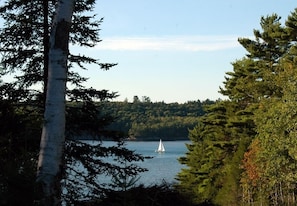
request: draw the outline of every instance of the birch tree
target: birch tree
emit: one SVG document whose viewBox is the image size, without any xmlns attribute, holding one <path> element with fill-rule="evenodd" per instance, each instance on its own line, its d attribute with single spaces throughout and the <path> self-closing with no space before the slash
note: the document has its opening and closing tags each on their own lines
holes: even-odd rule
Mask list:
<svg viewBox="0 0 297 206">
<path fill-rule="evenodd" d="M 0 77 L 5 74 L 16 75 L 14 79 L 9 82 L 0 83 L 0 103 L 2 112 L 0 116 L 0 165 L 4 165 L 0 170 L 0 205 L 33 205 L 41 195 L 33 193 L 42 191 L 34 188 L 37 164 L 35 158 L 40 149 L 39 146 L 44 114 L 44 91 L 47 86 L 48 62 L 49 31 L 52 26 L 57 1 L 40 1 L 32 0 L 28 1 L 8 0 L 0 3 L 0 17 L 4 22 L 0 29 L 0 60 L 1 72 Z M 111 188 L 105 184 L 99 184 L 97 175 L 113 176 L 120 170 L 132 174 L 144 171 L 141 167 L 134 167 L 129 164 L 125 164 L 125 169 L 117 164 L 107 164 L 103 161 L 98 161 L 98 157 L 105 158 L 110 156 L 114 157 L 119 156 L 126 162 L 143 161 L 143 157 L 128 150 L 122 144 L 117 147 L 106 148 L 102 146 L 83 144 L 79 141 L 74 140 L 79 136 L 87 136 L 95 140 L 99 140 L 103 137 L 113 139 L 119 139 L 125 135 L 118 131 L 111 131 L 108 127 L 113 121 L 113 117 L 108 114 L 101 112 L 102 108 L 96 103 L 116 97 L 116 93 L 88 88 L 82 84 L 88 80 L 73 69 L 89 69 L 87 65 L 92 65 L 103 70 L 107 70 L 116 65 L 111 63 L 101 63 L 97 57 L 91 57 L 71 51 L 67 51 L 68 57 L 67 85 L 74 86 L 74 89 L 67 89 L 66 119 L 65 136 L 66 142 L 64 147 L 63 164 L 64 170 L 62 180 L 55 183 L 63 185 L 62 202 L 68 205 L 79 205 L 78 201 L 84 199 L 98 199 L 105 195 Z M 69 44 L 90 48 L 98 44 L 101 40 L 99 36 L 99 28 L 104 18 L 97 19 L 97 15 L 93 13 L 95 0 L 76 0 L 71 23 L 71 30 L 69 36 Z M 86 168 L 85 173 L 78 172 L 75 166 L 81 162 Z M 38 89 L 41 84 L 43 88 Z"/>
<path fill-rule="evenodd" d="M 42 186 L 42 197 L 41 204 L 46 205 L 59 205 L 60 203 L 59 199 L 61 191 L 60 183 L 62 167 L 63 165 L 62 160 L 65 137 L 65 97 L 66 91 L 67 69 L 68 46 L 70 29 L 75 0 L 61 0 L 57 2 L 57 7 L 50 37 L 49 64 L 47 91 L 47 97 L 45 107 L 44 122 L 40 145 L 40 152 L 38 161 L 37 178 L 37 182 Z"/>
</svg>

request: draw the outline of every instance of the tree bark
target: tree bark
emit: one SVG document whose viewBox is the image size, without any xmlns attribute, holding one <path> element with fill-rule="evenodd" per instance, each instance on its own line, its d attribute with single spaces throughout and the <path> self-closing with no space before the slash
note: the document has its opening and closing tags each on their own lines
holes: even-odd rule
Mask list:
<svg viewBox="0 0 297 206">
<path fill-rule="evenodd" d="M 49 57 L 49 22 L 48 18 L 49 12 L 49 5 L 47 0 L 44 0 L 43 3 L 43 11 L 44 15 L 43 22 L 43 60 L 44 64 L 43 77 L 43 100 L 42 98 L 43 104 L 43 109 L 45 109 L 45 105 L 47 88 L 48 75 Z"/>
<path fill-rule="evenodd" d="M 61 174 L 63 166 L 63 153 L 65 138 L 65 101 L 67 72 L 67 61 L 68 53 L 69 35 L 71 24 L 71 20 L 73 12 L 75 0 L 59 0 L 58 2 L 50 38 L 49 63 L 46 101 L 45 105 L 44 122 L 40 145 L 40 149 L 37 172 L 37 183 L 42 187 L 42 195 L 40 203 L 43 205 L 61 205 L 61 187 L 60 183 L 61 179 Z"/>
</svg>

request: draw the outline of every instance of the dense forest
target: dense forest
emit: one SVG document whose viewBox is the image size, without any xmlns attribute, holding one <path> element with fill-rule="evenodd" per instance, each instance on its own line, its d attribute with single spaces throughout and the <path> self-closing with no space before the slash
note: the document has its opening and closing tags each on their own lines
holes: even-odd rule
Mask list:
<svg viewBox="0 0 297 206">
<path fill-rule="evenodd" d="M 205 115 L 204 107 L 208 105 L 214 104 L 214 101 L 209 100 L 201 101 L 191 101 L 181 104 L 177 103 L 151 102 L 148 97 L 143 97 L 141 101 L 136 95 L 133 102 L 109 102 L 107 101 L 98 103 L 99 106 L 103 115 L 107 116 L 109 115 L 116 119 L 114 121 L 109 127 L 109 129 L 123 132 L 128 139 L 133 140 L 156 140 L 160 139 L 167 140 L 175 140 L 188 139 L 189 129 L 193 129 L 196 124 L 197 126 L 199 117 Z"/>
<path fill-rule="evenodd" d="M 261 30 L 254 30 L 254 38 L 240 38 L 239 42 L 247 52 L 246 56 L 232 63 L 233 71 L 226 73 L 224 86 L 220 91 L 229 100 L 220 101 L 208 107 L 204 116 L 200 119 L 199 123 L 190 133 L 191 143 L 188 147 L 189 153 L 179 161 L 189 167 L 182 170 L 178 176 L 180 182 L 177 188 L 189 196 L 197 203 L 212 203 L 216 205 L 296 205 L 297 185 L 297 177 L 296 173 L 297 165 L 297 142 L 296 133 L 297 117 L 296 113 L 297 103 L 296 95 L 297 89 L 297 8 L 288 17 L 283 25 L 280 17 L 276 13 L 262 18 L 260 22 Z"/>
</svg>

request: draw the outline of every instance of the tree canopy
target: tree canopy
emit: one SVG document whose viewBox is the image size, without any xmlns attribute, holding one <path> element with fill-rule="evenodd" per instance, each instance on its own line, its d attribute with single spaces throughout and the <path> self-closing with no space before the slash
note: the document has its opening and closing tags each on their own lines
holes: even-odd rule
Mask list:
<svg viewBox="0 0 297 206">
<path fill-rule="evenodd" d="M 192 198 L 195 203 L 211 203 L 221 205 L 296 205 L 296 179 L 295 174 L 296 166 L 296 149 L 295 126 L 297 121 L 295 113 L 296 103 L 296 19 L 297 11 L 296 9 L 286 18 L 285 25 L 281 25 L 281 17 L 275 14 L 262 17 L 260 22 L 261 30 L 254 30 L 254 38 L 238 38 L 239 43 L 247 50 L 247 55 L 232 63 L 234 71 L 226 73 L 224 85 L 219 91 L 228 98 L 209 107 L 205 116 L 201 117 L 200 123 L 189 133 L 192 143 L 187 146 L 189 151 L 185 157 L 181 158 L 180 162 L 188 167 L 182 170 L 178 176 L 180 182 L 177 187 Z"/>
<path fill-rule="evenodd" d="M 144 101 L 123 102 L 102 102 L 98 104 L 102 109 L 102 113 L 115 117 L 115 120 L 110 124 L 109 128 L 124 132 L 126 137 L 136 140 L 159 140 L 160 138 L 164 140 L 173 140 L 188 139 L 188 130 L 193 128 L 198 122 L 199 117 L 205 114 L 204 108 L 206 105 L 210 105 L 214 103 L 214 101 L 207 100 L 203 101 L 190 101 L 182 104 L 176 103 L 153 102 L 147 101 L 143 97 Z"/>
</svg>

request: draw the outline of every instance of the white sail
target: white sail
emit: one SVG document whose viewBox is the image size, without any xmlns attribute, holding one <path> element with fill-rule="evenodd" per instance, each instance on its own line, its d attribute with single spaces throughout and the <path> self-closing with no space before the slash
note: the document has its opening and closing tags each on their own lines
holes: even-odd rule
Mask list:
<svg viewBox="0 0 297 206">
<path fill-rule="evenodd" d="M 161 138 L 159 144 L 159 145 L 157 150 L 155 151 L 160 153 L 165 152 L 165 148 L 163 144 Z"/>
</svg>

